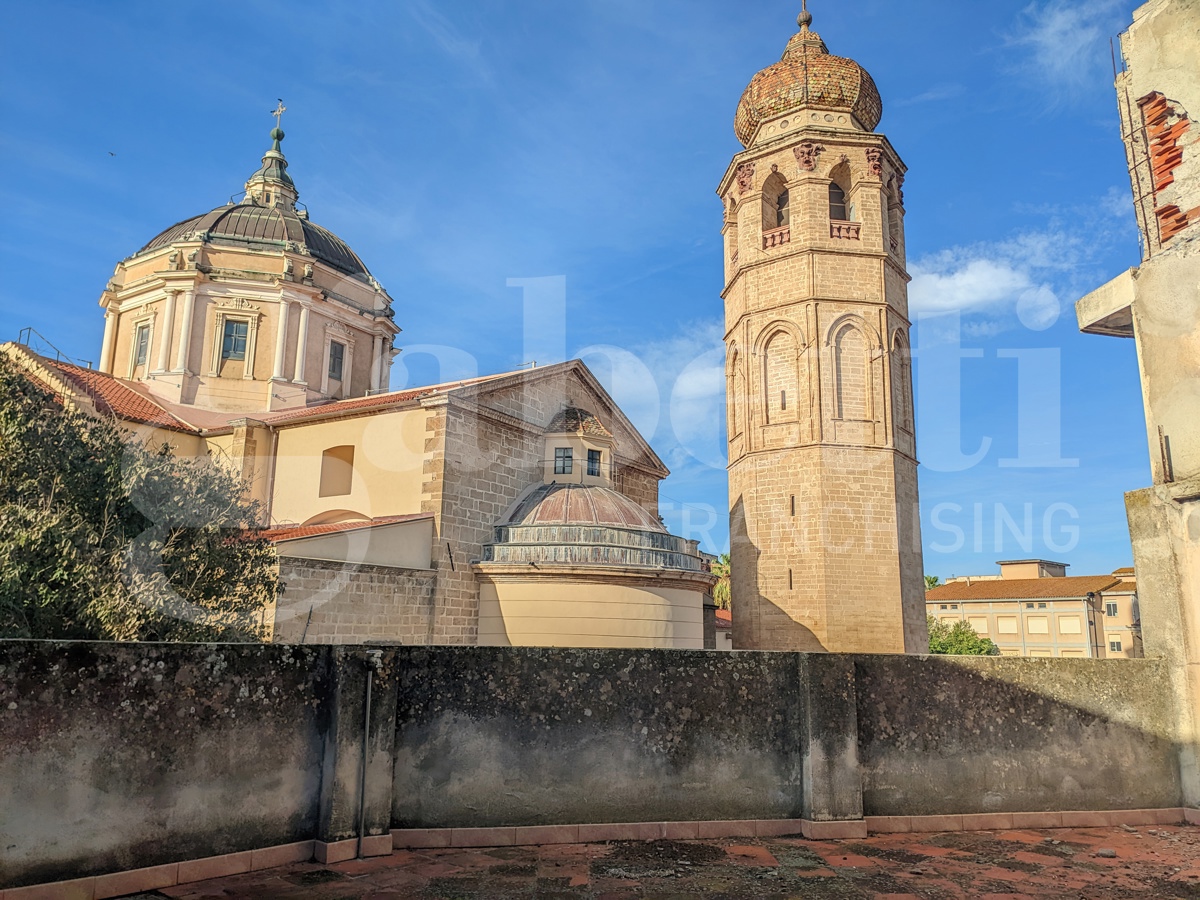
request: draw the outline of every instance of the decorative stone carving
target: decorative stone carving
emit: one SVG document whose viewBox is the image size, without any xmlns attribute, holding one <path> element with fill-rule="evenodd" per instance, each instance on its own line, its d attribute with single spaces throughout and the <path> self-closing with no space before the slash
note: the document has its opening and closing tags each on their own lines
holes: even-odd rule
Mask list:
<svg viewBox="0 0 1200 900">
<path fill-rule="evenodd" d="M 872 177 L 882 177 L 883 172 L 882 157 L 882 152 L 881 148 L 872 147 L 865 149 L 868 171 Z"/>
<path fill-rule="evenodd" d="M 306 263 L 303 270 L 303 279 L 305 283 L 310 284 L 312 283 L 314 268 L 311 263 Z"/>
<path fill-rule="evenodd" d="M 259 311 L 259 306 L 243 298 L 238 298 L 224 298 L 216 301 L 215 306 L 219 309 L 226 309 L 240 311 Z"/>
<path fill-rule="evenodd" d="M 794 148 L 794 154 L 802 170 L 807 171 L 814 171 L 816 167 L 817 158 L 825 149 L 823 145 L 817 144 L 811 141 L 805 141 Z"/>
<path fill-rule="evenodd" d="M 904 175 L 898 173 L 896 177 L 896 192 L 898 201 L 902 206 L 904 202 L 903 188 Z"/>
<path fill-rule="evenodd" d="M 289 258 L 285 258 L 284 265 L 284 274 L 289 280 L 293 277 L 294 267 L 293 261 Z"/>
<path fill-rule="evenodd" d="M 740 194 L 744 194 L 751 189 L 755 171 L 755 162 L 747 162 L 739 165 L 735 171 L 735 176 Z"/>
<path fill-rule="evenodd" d="M 198 260 L 198 250 L 193 250 L 187 254 L 187 263 L 190 268 L 195 268 Z"/>
<path fill-rule="evenodd" d="M 172 270 L 176 270 L 179 268 L 178 264 L 180 256 L 178 251 L 172 251 L 168 257 L 168 269 Z"/>
</svg>

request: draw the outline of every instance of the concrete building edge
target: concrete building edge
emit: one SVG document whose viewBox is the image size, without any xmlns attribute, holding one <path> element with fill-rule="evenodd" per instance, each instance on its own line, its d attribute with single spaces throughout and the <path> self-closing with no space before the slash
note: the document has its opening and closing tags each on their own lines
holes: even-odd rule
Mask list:
<svg viewBox="0 0 1200 900">
<path fill-rule="evenodd" d="M 1150 809 L 992 813 L 915 816 L 867 816 L 860 820 L 814 821 L 799 819 L 729 820 L 526 826 L 481 828 L 391 829 L 389 834 L 365 837 L 363 851 L 365 857 L 385 856 L 397 849 L 422 849 L 563 844 L 612 840 L 686 840 L 750 837 L 802 836 L 810 840 L 860 839 L 872 834 L 954 832 L 1060 828 L 1200 824 L 1200 809 L 1184 807 Z M 331 842 L 310 840 L 64 881 L 0 889 L 0 900 L 100 900 L 310 860 L 328 864 L 356 858 L 358 839 Z"/>
</svg>

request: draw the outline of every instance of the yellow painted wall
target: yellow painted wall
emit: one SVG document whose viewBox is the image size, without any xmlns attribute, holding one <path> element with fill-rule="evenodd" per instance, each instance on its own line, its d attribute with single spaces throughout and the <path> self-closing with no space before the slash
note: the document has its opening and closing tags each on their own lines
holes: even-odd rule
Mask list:
<svg viewBox="0 0 1200 900">
<path fill-rule="evenodd" d="M 480 586 L 479 644 L 493 646 L 548 646 L 703 649 L 702 594 L 697 591 L 575 581 L 565 578 L 553 582 L 499 583 L 484 582 Z"/>
<path fill-rule="evenodd" d="M 423 409 L 393 411 L 370 416 L 339 419 L 283 429 L 278 432 L 271 515 L 273 521 L 303 523 L 316 516 L 334 510 L 350 510 L 368 518 L 420 512 L 426 423 L 430 413 Z M 322 454 L 326 449 L 343 445 L 354 446 L 354 470 L 350 494 L 319 497 Z"/>
</svg>

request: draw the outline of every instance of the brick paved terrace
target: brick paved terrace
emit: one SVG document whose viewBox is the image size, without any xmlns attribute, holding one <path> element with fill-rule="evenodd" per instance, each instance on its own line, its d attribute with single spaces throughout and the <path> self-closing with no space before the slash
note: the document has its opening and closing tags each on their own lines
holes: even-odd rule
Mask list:
<svg viewBox="0 0 1200 900">
<path fill-rule="evenodd" d="M 499 848 L 398 851 L 389 856 L 325 865 L 301 863 L 133 895 L 138 900 L 167 897 L 182 900 L 273 900 L 309 898 L 384 900 L 395 898 L 605 898 L 889 898 L 1089 898 L 1200 898 L 1200 830 L 1190 826 L 1120 827 L 928 834 L 895 834 L 850 841 L 810 841 L 794 838 L 600 843 Z"/>
</svg>

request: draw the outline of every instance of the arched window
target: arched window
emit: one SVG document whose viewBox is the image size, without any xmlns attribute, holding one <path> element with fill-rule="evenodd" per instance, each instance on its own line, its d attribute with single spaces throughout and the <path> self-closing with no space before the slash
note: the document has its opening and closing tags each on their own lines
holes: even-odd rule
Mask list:
<svg viewBox="0 0 1200 900">
<path fill-rule="evenodd" d="M 913 432 L 912 375 L 910 350 L 903 338 L 897 336 L 893 346 L 895 364 L 893 368 L 895 407 L 894 418 L 899 428 L 910 433 Z"/>
<path fill-rule="evenodd" d="M 865 420 L 869 418 L 868 388 L 869 384 L 868 344 L 863 332 L 852 324 L 848 323 L 839 330 L 834 341 L 834 373 L 836 381 L 836 405 L 838 418 L 846 420 Z"/>
<path fill-rule="evenodd" d="M 845 190 L 836 182 L 831 182 L 829 186 L 829 202 L 830 218 L 833 220 L 846 221 L 848 216 L 846 197 Z"/>
<path fill-rule="evenodd" d="M 830 219 L 836 221 L 856 221 L 854 206 L 850 199 L 852 182 L 850 169 L 846 163 L 842 162 L 835 166 L 830 173 L 829 197 Z"/>
<path fill-rule="evenodd" d="M 790 223 L 790 211 L 789 194 L 784 177 L 778 172 L 774 172 L 767 179 L 763 186 L 762 201 L 762 226 L 764 231 L 787 227 Z"/>
<path fill-rule="evenodd" d="M 763 389 L 767 424 L 796 420 L 798 407 L 797 386 L 798 381 L 796 369 L 798 350 L 795 339 L 791 333 L 781 330 L 772 335 L 764 347 Z"/>
</svg>

